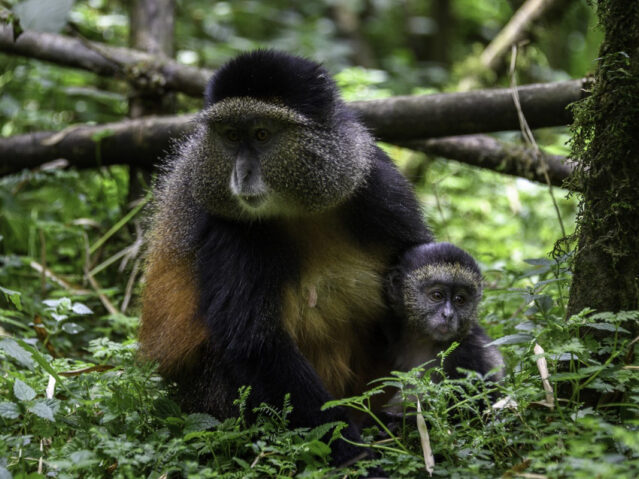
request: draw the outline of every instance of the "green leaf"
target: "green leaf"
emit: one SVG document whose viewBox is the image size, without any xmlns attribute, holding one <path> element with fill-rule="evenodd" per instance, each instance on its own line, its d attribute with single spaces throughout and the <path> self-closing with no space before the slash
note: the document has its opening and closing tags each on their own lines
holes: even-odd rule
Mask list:
<svg viewBox="0 0 639 479">
<path fill-rule="evenodd" d="M 74 0 L 27 0 L 13 7 L 15 14 L 19 17 L 21 26 L 26 30 L 33 30 L 43 32 L 58 33 L 63 29 L 67 22 L 68 15 L 73 5 Z"/>
<path fill-rule="evenodd" d="M 552 263 L 554 262 L 547 258 L 531 258 L 527 259 L 524 259 L 524 262 L 531 265 L 538 266 L 548 266 L 554 264 Z"/>
<path fill-rule="evenodd" d="M 72 309 L 73 312 L 78 315 L 88 315 L 93 314 L 93 311 L 85 305 L 81 303 L 75 303 L 73 304 Z"/>
<path fill-rule="evenodd" d="M 84 328 L 76 323 L 72 322 L 68 322 L 63 324 L 61 329 L 67 333 L 72 335 L 84 331 Z"/>
<path fill-rule="evenodd" d="M 527 343 L 533 340 L 535 338 L 531 335 L 522 333 L 515 333 L 517 334 L 508 335 L 497 339 L 485 345 L 484 347 L 493 346 L 514 344 Z"/>
<path fill-rule="evenodd" d="M 54 413 L 50 406 L 43 401 L 39 401 L 28 407 L 28 411 L 29 411 L 38 416 L 42 418 L 50 421 L 55 423 Z"/>
<path fill-rule="evenodd" d="M 70 454 L 69 458 L 73 464 L 75 468 L 83 468 L 94 465 L 99 462 L 97 457 L 95 453 L 91 451 L 87 450 L 79 450 Z"/>
<path fill-rule="evenodd" d="M 249 463 L 242 459 L 237 457 L 233 457 L 232 460 L 238 464 L 242 469 L 246 470 L 250 469 L 250 467 Z"/>
<path fill-rule="evenodd" d="M 160 397 L 154 401 L 154 406 L 156 415 L 162 418 L 167 418 L 176 417 L 180 415 L 180 408 L 177 403 L 168 398 L 164 397 Z"/>
<path fill-rule="evenodd" d="M 8 401 L 0 402 L 0 417 L 8 419 L 17 419 L 20 415 L 20 410 L 17 404 Z"/>
<path fill-rule="evenodd" d="M 14 306 L 18 311 L 22 311 L 21 296 L 21 292 L 11 290 L 0 286 L 0 290 L 5 296 Z"/>
<path fill-rule="evenodd" d="M 0 341 L 0 350 L 2 350 L 9 356 L 13 358 L 21 364 L 31 369 L 33 368 L 34 362 L 31 354 L 20 346 L 17 342 L 9 338 L 5 338 Z"/>
<path fill-rule="evenodd" d="M 29 401 L 33 400 L 36 396 L 36 392 L 28 385 L 19 379 L 16 379 L 14 385 L 13 391 L 16 398 L 22 402 Z"/>
<path fill-rule="evenodd" d="M 616 331 L 622 333 L 627 334 L 631 333 L 629 331 L 621 327 L 614 324 L 606 323 L 588 323 L 583 326 L 595 329 L 607 331 L 612 332 Z"/>
<path fill-rule="evenodd" d="M 214 427 L 220 424 L 218 420 L 211 416 L 207 414 L 201 413 L 194 413 L 187 416 L 185 423 L 184 433 L 186 434 L 192 432 L 199 431 L 203 431 Z"/>
<path fill-rule="evenodd" d="M 590 374 L 586 372 L 585 373 L 581 371 L 575 372 L 568 372 L 552 374 L 549 379 L 552 382 L 556 382 L 574 380 L 583 378 L 589 376 Z"/>
<path fill-rule="evenodd" d="M 62 377 L 53 369 L 49 363 L 39 351 L 33 347 L 29 345 L 22 340 L 16 340 L 19 344 L 30 352 L 34 360 L 48 373 L 53 376 L 56 380 L 58 385 L 62 386 L 70 395 L 75 396 L 75 394 L 68 389 Z"/>
</svg>

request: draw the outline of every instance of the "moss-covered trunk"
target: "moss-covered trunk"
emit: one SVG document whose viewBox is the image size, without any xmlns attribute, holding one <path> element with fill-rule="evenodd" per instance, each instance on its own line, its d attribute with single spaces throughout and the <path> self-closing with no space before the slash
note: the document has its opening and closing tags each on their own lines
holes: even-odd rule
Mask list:
<svg viewBox="0 0 639 479">
<path fill-rule="evenodd" d="M 587 307 L 600 311 L 615 311 L 639 309 L 639 0 L 598 0 L 597 5 L 600 22 L 605 32 L 605 38 L 601 48 L 592 95 L 576 106 L 576 121 L 573 127 L 573 157 L 580 161 L 574 180 L 579 182 L 583 193 L 577 231 L 578 244 L 575 258 L 573 283 L 570 295 L 568 314 L 574 314 Z"/>
</svg>

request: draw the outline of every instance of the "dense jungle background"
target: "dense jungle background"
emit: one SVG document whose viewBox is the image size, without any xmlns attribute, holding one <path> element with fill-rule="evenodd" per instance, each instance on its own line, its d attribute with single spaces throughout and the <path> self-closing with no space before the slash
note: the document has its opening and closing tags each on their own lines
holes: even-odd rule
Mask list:
<svg viewBox="0 0 639 479">
<path fill-rule="evenodd" d="M 1 0 L 0 17 L 0 478 L 145 477 L 359 477 L 365 463 L 334 471 L 328 465 L 330 427 L 313 430 L 287 430 L 288 401 L 283 397 L 281 408 L 263 407 L 256 425 L 239 418 L 222 421 L 205 414 L 183 414 L 152 366 L 136 361 L 139 294 L 143 286 L 144 226 L 154 172 L 135 161 L 144 147 L 114 159 L 101 146 L 119 131 L 113 126 L 91 133 L 90 155 L 78 162 L 56 152 L 25 164 L 33 146 L 24 135 L 48 130 L 64 135 L 73 124 L 100 125 L 151 114 L 193 113 L 201 107 L 201 97 L 163 84 L 147 59 L 123 64 L 119 55 L 94 46 L 136 47 L 174 57 L 180 65 L 213 70 L 240 52 L 258 48 L 278 48 L 323 62 L 336 79 L 346 101 L 364 101 L 404 95 L 424 95 L 591 78 L 608 54 L 621 60 L 609 69 L 637 87 L 639 54 L 600 50 L 608 27 L 602 19 L 619 2 L 488 0 L 316 0 L 304 2 L 175 0 L 173 26 L 163 47 L 148 48 L 135 35 L 142 17 L 135 8 L 168 2 Z M 639 374 L 636 302 L 609 309 L 575 300 L 568 308 L 579 235 L 578 220 L 585 218 L 581 192 L 591 187 L 567 176 L 595 138 L 585 135 L 595 111 L 583 101 L 569 110 L 581 112 L 580 123 L 561 122 L 529 130 L 524 120 L 503 131 L 486 131 L 479 144 L 456 155 L 435 142 L 418 146 L 391 141 L 380 143 L 414 185 L 427 220 L 438 240 L 450 241 L 470 252 L 481 264 L 486 283 L 480 321 L 506 357 L 506 380 L 496 387 L 476 376 L 435 384 L 427 379 L 441 364 L 426 365 L 423 381 L 416 371 L 397 374 L 371 386 L 371 394 L 338 402 L 367 413 L 370 395 L 389 383 L 405 390 L 408 416 L 396 431 L 380 424 L 365 431 L 364 439 L 380 454 L 376 462 L 393 477 L 639 477 Z M 42 54 L 58 38 L 71 39 L 94 50 L 115 67 L 110 71 L 73 64 L 74 50 L 54 60 Z M 30 51 L 16 51 L 21 32 L 52 35 Z M 628 1 L 625 27 L 637 50 L 638 8 Z M 430 439 L 416 426 L 415 397 L 419 397 Z M 605 296 L 606 284 L 592 278 L 587 297 Z M 636 96 L 625 102 L 636 116 L 628 128 L 639 131 Z M 564 173 L 552 177 L 537 168 L 546 160 Z M 493 163 L 481 159 L 487 144 L 501 151 Z M 496 389 L 503 401 L 487 409 L 483 401 Z M 52 135 L 37 146 L 50 151 L 61 138 Z M 639 178 L 636 166 L 625 172 L 631 185 Z M 451 112 L 450 123 L 463 123 L 463 112 Z M 637 139 L 626 155 L 639 161 Z M 517 30 L 500 46 L 507 25 Z M 240 405 L 250 391 L 237 391 Z M 519 23 L 511 21 L 526 7 Z"/>
</svg>

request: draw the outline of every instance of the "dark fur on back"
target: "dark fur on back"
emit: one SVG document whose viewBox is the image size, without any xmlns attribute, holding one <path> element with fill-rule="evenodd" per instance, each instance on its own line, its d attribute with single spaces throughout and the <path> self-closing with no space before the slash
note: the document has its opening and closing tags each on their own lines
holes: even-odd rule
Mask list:
<svg viewBox="0 0 639 479">
<path fill-rule="evenodd" d="M 339 101 L 335 83 L 326 70 L 315 62 L 281 52 L 270 50 L 258 50 L 240 55 L 226 64 L 217 71 L 207 86 L 205 94 L 205 107 L 229 97 L 249 97 L 270 102 L 279 101 L 290 108 L 310 118 L 320 121 L 326 118 L 326 113 L 331 114 L 335 103 Z"/>
</svg>

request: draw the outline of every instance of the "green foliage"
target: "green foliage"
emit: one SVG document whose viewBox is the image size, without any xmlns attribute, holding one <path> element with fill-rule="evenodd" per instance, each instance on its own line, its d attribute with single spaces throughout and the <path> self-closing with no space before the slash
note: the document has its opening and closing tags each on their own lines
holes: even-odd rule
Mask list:
<svg viewBox="0 0 639 479">
<path fill-rule="evenodd" d="M 506 379 L 497 386 L 472 373 L 468 378 L 436 382 L 429 379 L 444 374 L 440 363 L 431 364 L 378 381 L 362 396 L 335 401 L 325 407 L 345 406 L 370 415 L 373 426 L 365 430 L 364 441 L 381 454 L 375 462 L 394 477 L 426 477 L 419 438 L 415 425 L 415 396 L 420 398 L 436 462 L 435 474 L 450 477 L 491 477 L 514 470 L 554 477 L 592 477 L 593 470 L 603 477 L 630 477 L 639 467 L 639 405 L 639 365 L 624 362 L 637 345 L 623 325 L 639 319 L 639 312 L 590 314 L 586 311 L 565 321 L 563 317 L 568 276 L 564 266 L 543 258 L 529 261 L 528 271 L 504 273 L 503 279 L 512 286 L 488 290 L 482 321 L 496 338 L 507 361 Z M 291 406 L 287 397 L 278 409 L 265 405 L 256 409 L 258 421 L 246 422 L 244 415 L 221 422 L 207 414 L 185 414 L 171 398 L 171 389 L 155 374 L 152 366 L 136 362 L 136 343 L 132 340 L 118 342 L 102 337 L 89 341 L 83 359 L 53 358 L 43 350 L 43 343 L 7 337 L 0 340 L 0 428 L 0 465 L 11 478 L 26 477 L 37 470 L 40 459 L 44 471 L 58 477 L 157 477 L 177 472 L 189 477 L 340 477 L 362 473 L 365 462 L 345 471 L 332 471 L 327 464 L 331 439 L 337 436 L 341 425 L 329 424 L 312 430 L 287 428 Z M 405 416 L 389 426 L 371 412 L 371 399 L 385 387 L 401 391 Z M 572 391 L 572 395 L 548 408 L 533 347 L 537 343 L 544 347 L 555 399 L 560 391 Z M 64 298 L 44 303 L 52 316 L 83 316 L 90 312 L 83 304 Z M 599 406 L 583 408 L 580 396 L 595 393 L 603 398 Z M 239 411 L 246 411 L 245 402 L 251 391 L 246 387 L 238 392 Z M 509 399 L 504 407 L 490 408 L 494 396 Z M 601 338 L 580 333 L 594 330 L 612 333 Z M 25 312 L 8 305 L 19 316 Z"/>
<path fill-rule="evenodd" d="M 319 439 L 335 425 L 322 426 L 314 430 L 287 430 L 287 417 L 291 409 L 286 400 L 281 412 L 265 406 L 260 409 L 261 419 L 250 425 L 241 417 L 220 422 L 205 414 L 184 414 L 172 399 L 151 366 L 135 363 L 135 342 L 115 343 L 102 338 L 89 344 L 91 363 L 76 360 L 47 358 L 54 371 L 67 375 L 51 387 L 52 377 L 41 367 L 28 368 L 16 358 L 7 341 L 0 343 L 0 357 L 5 373 L 0 379 L 0 393 L 4 399 L 0 404 L 0 457 L 7 459 L 2 465 L 16 478 L 26 476 L 37 469 L 41 457 L 46 470 L 61 478 L 70 477 L 158 477 L 169 472 L 179 472 L 190 477 L 262 477 L 299 471 L 306 463 L 306 477 L 323 477 L 330 448 Z M 103 364 L 106 359 L 112 368 L 105 372 L 97 372 L 94 364 Z M 245 390 L 238 401 L 245 401 L 249 391 Z"/>
</svg>

